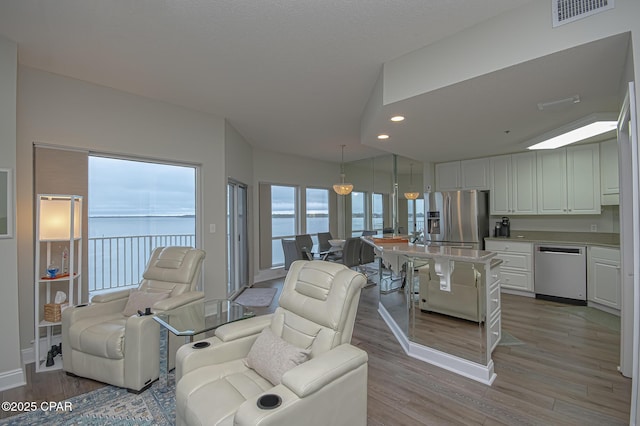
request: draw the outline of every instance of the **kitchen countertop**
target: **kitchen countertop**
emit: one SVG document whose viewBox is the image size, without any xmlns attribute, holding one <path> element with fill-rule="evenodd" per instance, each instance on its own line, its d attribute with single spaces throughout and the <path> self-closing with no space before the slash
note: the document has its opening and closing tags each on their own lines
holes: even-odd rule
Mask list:
<svg viewBox="0 0 640 426">
<path fill-rule="evenodd" d="M 604 246 L 608 247 L 619 248 L 620 244 L 620 237 L 618 233 L 577 232 L 536 231 L 529 231 L 511 230 L 510 237 L 486 237 L 485 240 L 502 241 L 516 241 L 538 243 L 538 242 L 568 244 L 578 244 Z"/>
<path fill-rule="evenodd" d="M 383 243 L 378 240 L 374 241 L 372 237 L 361 237 L 366 243 L 371 245 L 385 255 L 392 254 L 420 258 L 444 258 L 461 261 L 472 262 L 483 262 L 492 259 L 496 254 L 488 251 L 467 249 L 445 246 L 428 246 L 410 243 Z"/>
</svg>

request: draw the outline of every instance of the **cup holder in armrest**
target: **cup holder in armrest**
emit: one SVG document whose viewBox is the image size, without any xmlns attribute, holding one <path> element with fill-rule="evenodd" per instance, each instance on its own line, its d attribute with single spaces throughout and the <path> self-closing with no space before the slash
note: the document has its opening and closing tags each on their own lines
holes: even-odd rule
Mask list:
<svg viewBox="0 0 640 426">
<path fill-rule="evenodd" d="M 281 404 L 282 400 L 280 396 L 275 394 L 265 394 L 260 397 L 257 401 L 257 406 L 261 409 L 273 409 L 279 407 Z"/>
<path fill-rule="evenodd" d="M 205 341 L 201 341 L 201 342 L 194 343 L 192 346 L 192 348 L 196 349 L 200 349 L 205 348 L 210 346 L 210 343 Z"/>
</svg>

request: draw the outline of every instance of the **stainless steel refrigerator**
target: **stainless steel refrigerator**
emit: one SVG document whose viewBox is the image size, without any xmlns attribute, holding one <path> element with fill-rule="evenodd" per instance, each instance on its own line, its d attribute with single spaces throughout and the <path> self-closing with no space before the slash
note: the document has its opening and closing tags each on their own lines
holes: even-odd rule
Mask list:
<svg viewBox="0 0 640 426">
<path fill-rule="evenodd" d="M 425 244 L 456 246 L 474 249 L 484 249 L 484 238 L 489 236 L 489 222 L 488 191 L 465 190 L 467 191 L 435 192 L 425 193 L 425 222 L 424 240 Z"/>
</svg>

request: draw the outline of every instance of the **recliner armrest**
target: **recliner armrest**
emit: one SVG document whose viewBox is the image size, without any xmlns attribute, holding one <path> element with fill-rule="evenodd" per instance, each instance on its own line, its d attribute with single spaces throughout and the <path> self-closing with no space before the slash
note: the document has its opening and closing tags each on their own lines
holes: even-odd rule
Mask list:
<svg viewBox="0 0 640 426">
<path fill-rule="evenodd" d="M 121 290 L 97 295 L 95 295 L 91 300 L 92 303 L 103 303 L 125 298 L 128 298 L 131 290 L 130 289 Z"/>
<path fill-rule="evenodd" d="M 126 297 L 114 300 L 97 303 L 92 303 L 88 305 L 70 307 L 62 311 L 63 321 L 66 316 L 69 325 L 72 323 L 81 319 L 96 317 L 121 312 L 123 311 L 127 301 Z"/>
<path fill-rule="evenodd" d="M 360 366 L 368 362 L 368 356 L 366 352 L 350 344 L 343 344 L 308 361 L 303 363 L 288 371 L 282 377 L 282 384 L 288 388 L 300 398 L 303 398 L 321 389 L 328 384 Z"/>
<path fill-rule="evenodd" d="M 197 291 L 193 291 L 191 292 L 187 292 L 176 296 L 161 300 L 157 302 L 153 305 L 153 309 L 157 311 L 165 311 L 177 308 L 192 302 L 204 299 L 204 293 Z"/>
<path fill-rule="evenodd" d="M 239 339 L 245 337 L 258 334 L 265 328 L 271 325 L 273 314 L 267 314 L 253 317 L 227 324 L 224 325 L 216 329 L 215 334 L 222 342 L 227 342 Z"/>
</svg>

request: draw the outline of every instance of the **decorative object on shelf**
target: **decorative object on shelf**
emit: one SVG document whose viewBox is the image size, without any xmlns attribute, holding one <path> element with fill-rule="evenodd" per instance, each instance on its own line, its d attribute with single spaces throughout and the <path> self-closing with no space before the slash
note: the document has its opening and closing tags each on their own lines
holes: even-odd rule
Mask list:
<svg viewBox="0 0 640 426">
<path fill-rule="evenodd" d="M 341 182 L 333 185 L 334 191 L 339 195 L 347 195 L 351 193 L 353 189 L 353 185 L 350 183 L 345 183 L 344 160 L 344 148 L 346 145 L 342 144 L 341 171 Z"/>
<path fill-rule="evenodd" d="M 36 372 L 61 368 L 63 363 L 56 358 L 61 352 L 61 347 L 52 343 L 55 327 L 60 325 L 63 311 L 69 306 L 82 302 L 82 291 L 80 282 L 82 259 L 82 197 L 75 195 L 46 195 L 40 194 L 37 198 L 36 229 L 35 284 L 34 294 L 35 304 L 35 342 Z"/>
<path fill-rule="evenodd" d="M 409 191 L 404 193 L 405 198 L 410 200 L 414 200 L 418 198 L 420 194 L 419 192 L 415 192 L 413 188 L 413 181 L 412 168 L 413 164 L 411 162 L 410 164 L 410 178 Z"/>
</svg>

